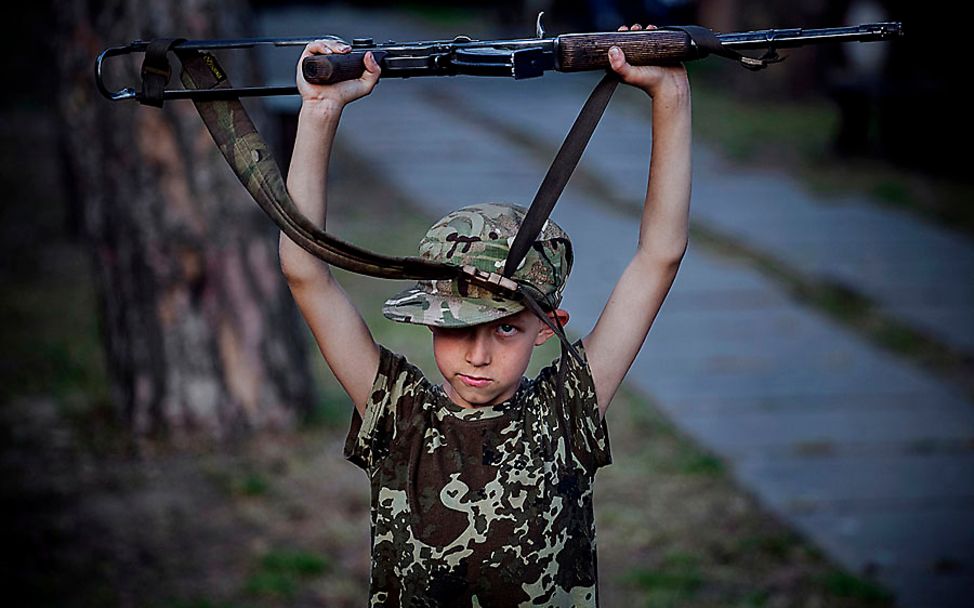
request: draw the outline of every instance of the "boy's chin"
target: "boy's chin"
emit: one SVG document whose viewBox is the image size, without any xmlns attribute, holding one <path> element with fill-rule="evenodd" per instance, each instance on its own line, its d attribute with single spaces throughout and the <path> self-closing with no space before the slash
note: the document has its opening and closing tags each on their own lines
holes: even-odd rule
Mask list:
<svg viewBox="0 0 974 608">
<path fill-rule="evenodd" d="M 452 384 L 454 392 L 467 404 L 473 407 L 483 407 L 500 403 L 499 397 L 504 391 L 481 389 L 480 390 L 461 385 Z"/>
<path fill-rule="evenodd" d="M 472 390 L 468 388 L 462 388 L 458 389 L 455 387 L 456 392 L 468 405 L 475 407 L 482 407 L 492 404 L 495 399 L 495 395 L 491 394 L 487 394 L 483 391 Z"/>
</svg>

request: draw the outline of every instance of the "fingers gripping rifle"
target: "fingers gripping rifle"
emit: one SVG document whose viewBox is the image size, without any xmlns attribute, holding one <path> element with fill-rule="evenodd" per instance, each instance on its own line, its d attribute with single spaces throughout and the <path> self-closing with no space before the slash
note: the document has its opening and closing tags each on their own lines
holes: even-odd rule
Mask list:
<svg viewBox="0 0 974 608">
<path fill-rule="evenodd" d="M 187 40 L 176 38 L 137 42 L 104 50 L 95 61 L 95 80 L 100 93 L 113 101 L 131 99 L 160 108 L 167 99 L 192 99 L 223 155 L 254 199 L 288 237 L 311 254 L 331 264 L 350 271 L 375 277 L 429 280 L 463 280 L 521 301 L 557 334 L 568 351 L 582 361 L 560 327 L 544 313 L 543 297 L 527 284 L 515 282 L 511 277 L 553 209 L 606 107 L 618 80 L 610 70 L 591 94 L 552 163 L 513 242 L 503 271 L 498 273 L 434 262 L 416 257 L 391 257 L 369 252 L 326 233 L 303 215 L 288 195 L 280 170 L 238 98 L 250 96 L 297 94 L 296 87 L 233 87 L 211 51 L 269 45 L 302 47 L 315 39 L 301 38 L 226 40 Z M 478 41 L 462 35 L 448 41 L 375 44 L 372 39 L 353 39 L 351 53 L 310 56 L 302 62 L 302 74 L 310 83 L 327 84 L 360 77 L 364 70 L 364 53 L 371 51 L 382 68 L 381 78 L 467 75 L 533 78 L 552 70 L 566 72 L 607 69 L 610 46 L 620 46 L 631 65 L 667 65 L 718 55 L 755 71 L 782 60 L 778 50 L 825 42 L 882 41 L 901 36 L 901 24 L 892 22 L 826 29 L 773 29 L 720 35 L 698 25 L 636 31 L 568 34 L 545 39 L 539 14 L 534 39 Z M 142 89 L 125 88 L 113 91 L 104 84 L 103 67 L 109 57 L 143 52 Z M 183 89 L 166 90 L 172 70 L 167 56 L 171 51 L 181 60 Z M 751 58 L 740 51 L 765 50 L 763 55 Z"/>
</svg>

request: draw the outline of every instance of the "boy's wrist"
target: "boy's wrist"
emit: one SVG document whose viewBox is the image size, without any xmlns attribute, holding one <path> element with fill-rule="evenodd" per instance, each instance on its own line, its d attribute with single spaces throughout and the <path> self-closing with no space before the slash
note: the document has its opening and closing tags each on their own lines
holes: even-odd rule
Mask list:
<svg viewBox="0 0 974 608">
<path fill-rule="evenodd" d="M 657 90 L 653 92 L 646 91 L 653 100 L 654 104 L 666 107 L 675 108 L 689 105 L 690 101 L 690 93 L 689 88 L 666 88 L 661 90 Z"/>
<path fill-rule="evenodd" d="M 344 104 L 331 99 L 319 99 L 315 100 L 303 99 L 300 111 L 300 117 L 304 119 L 327 124 L 339 120 L 344 107 Z"/>
<path fill-rule="evenodd" d="M 676 109 L 687 107 L 690 105 L 690 89 L 689 84 L 685 76 L 682 79 L 678 77 L 674 77 L 664 82 L 659 84 L 651 89 L 647 88 L 643 90 L 652 98 L 654 106 L 661 108 Z"/>
<path fill-rule="evenodd" d="M 682 70 L 678 71 L 675 70 L 666 72 L 664 76 L 657 81 L 644 88 L 645 92 L 655 99 L 659 97 L 675 98 L 676 99 L 689 97 L 689 82 L 686 72 Z"/>
</svg>

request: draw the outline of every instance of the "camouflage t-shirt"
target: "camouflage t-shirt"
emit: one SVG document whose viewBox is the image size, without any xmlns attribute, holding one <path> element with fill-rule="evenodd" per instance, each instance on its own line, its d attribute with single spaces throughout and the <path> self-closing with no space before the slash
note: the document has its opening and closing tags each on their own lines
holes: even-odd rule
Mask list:
<svg viewBox="0 0 974 608">
<path fill-rule="evenodd" d="M 468 410 L 452 403 L 440 385 L 435 385 L 403 357 L 380 347 L 380 364 L 363 420 L 355 411 L 345 446 L 345 457 L 368 473 L 371 485 L 372 568 L 370 586 L 371 606 L 434 607 L 597 606 L 597 565 L 592 493 L 595 470 L 611 462 L 607 426 L 600 420 L 590 369 L 568 356 L 562 400 L 558 398 L 558 360 L 540 372 L 533 381 L 523 379 L 514 397 L 501 404 Z M 580 340 L 575 347 L 585 357 Z"/>
</svg>

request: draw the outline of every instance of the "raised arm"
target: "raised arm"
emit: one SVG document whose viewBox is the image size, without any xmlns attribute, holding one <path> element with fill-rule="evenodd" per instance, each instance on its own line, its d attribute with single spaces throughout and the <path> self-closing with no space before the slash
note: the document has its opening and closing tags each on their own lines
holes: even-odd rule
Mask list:
<svg viewBox="0 0 974 608">
<path fill-rule="evenodd" d="M 645 90 L 652 98 L 652 145 L 648 189 L 641 218 L 639 239 L 635 253 L 612 292 L 593 330 L 583 341 L 593 375 L 598 403 L 603 415 L 640 349 L 675 278 L 688 243 L 691 166 L 691 110 L 689 85 L 684 67 L 630 66 L 622 52 L 610 49 L 610 64 L 625 82 Z"/>
<path fill-rule="evenodd" d="M 280 236 L 279 250 L 281 267 L 297 304 L 310 328 L 324 358 L 358 410 L 362 415 L 378 367 L 379 351 L 365 322 L 341 286 L 333 277 L 327 264 L 303 250 L 282 232 Z M 327 172 L 333 142 L 342 110 L 346 104 L 370 93 L 378 79 L 380 69 L 370 54 L 366 55 L 366 71 L 360 79 L 329 86 L 314 86 L 305 82 L 300 69 L 301 61 L 308 55 L 348 52 L 351 48 L 333 40 L 321 40 L 308 44 L 298 62 L 297 84 L 303 99 L 287 182 L 289 194 L 302 213 L 325 229 L 327 210 L 326 192 Z"/>
</svg>

